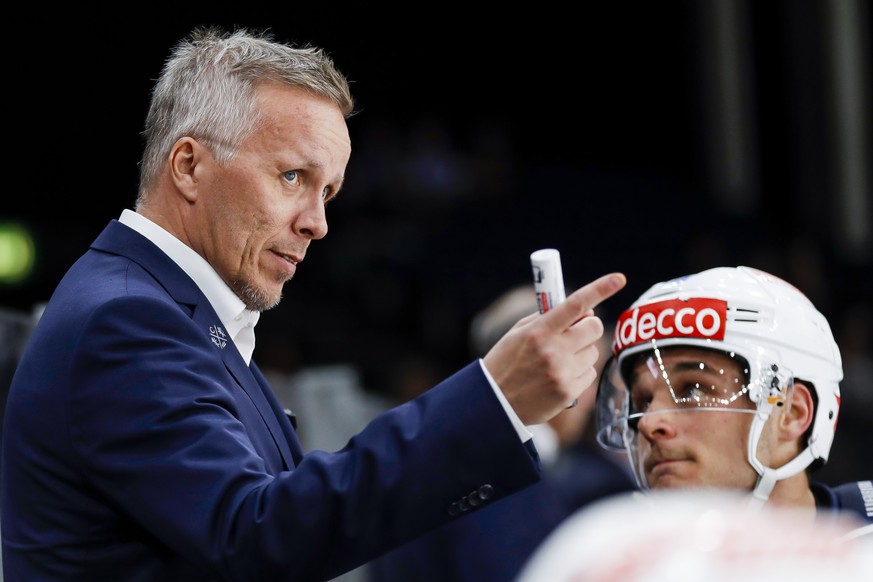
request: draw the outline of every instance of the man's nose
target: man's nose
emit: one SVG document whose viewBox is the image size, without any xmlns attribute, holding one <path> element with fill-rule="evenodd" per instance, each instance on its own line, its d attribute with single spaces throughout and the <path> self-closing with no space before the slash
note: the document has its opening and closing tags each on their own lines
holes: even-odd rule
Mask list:
<svg viewBox="0 0 873 582">
<path fill-rule="evenodd" d="M 638 420 L 637 429 L 642 435 L 648 439 L 663 438 L 675 435 L 675 418 L 676 404 L 670 396 L 668 390 L 662 387 L 658 389 L 647 410 Z"/>
<path fill-rule="evenodd" d="M 316 199 L 303 208 L 294 221 L 294 231 L 304 237 L 312 239 L 321 239 L 327 234 L 328 228 L 324 203 L 320 197 L 312 197 Z"/>
</svg>

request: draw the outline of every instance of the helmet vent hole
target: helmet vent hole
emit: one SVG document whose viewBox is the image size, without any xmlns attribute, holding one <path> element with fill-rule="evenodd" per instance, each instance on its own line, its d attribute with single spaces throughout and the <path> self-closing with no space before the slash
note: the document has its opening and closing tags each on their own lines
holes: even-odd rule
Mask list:
<svg viewBox="0 0 873 582">
<path fill-rule="evenodd" d="M 730 307 L 726 308 L 730 315 L 731 320 L 738 323 L 758 323 L 760 320 L 760 311 L 756 309 L 745 307 Z"/>
</svg>

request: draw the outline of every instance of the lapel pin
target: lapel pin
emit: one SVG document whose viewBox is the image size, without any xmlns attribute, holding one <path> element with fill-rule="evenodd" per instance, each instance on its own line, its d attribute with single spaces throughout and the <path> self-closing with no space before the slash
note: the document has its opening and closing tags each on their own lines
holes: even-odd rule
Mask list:
<svg viewBox="0 0 873 582">
<path fill-rule="evenodd" d="M 221 326 L 215 325 L 209 327 L 209 334 L 213 343 L 220 348 L 224 349 L 227 344 L 227 335 Z"/>
</svg>

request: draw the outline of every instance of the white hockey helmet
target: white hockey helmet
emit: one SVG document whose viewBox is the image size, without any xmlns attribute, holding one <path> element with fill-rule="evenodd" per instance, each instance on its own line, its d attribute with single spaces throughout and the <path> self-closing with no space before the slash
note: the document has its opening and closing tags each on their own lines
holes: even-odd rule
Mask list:
<svg viewBox="0 0 873 582">
<path fill-rule="evenodd" d="M 776 481 L 798 473 L 813 464 L 826 462 L 833 440 L 839 412 L 842 371 L 841 356 L 827 320 L 801 291 L 784 280 L 754 268 L 740 266 L 717 268 L 655 284 L 620 315 L 614 331 L 611 362 L 601 376 L 596 405 L 597 439 L 604 448 L 626 448 L 639 485 L 645 489 L 647 485 L 636 451 L 638 437 L 636 422 L 645 412 L 635 411 L 625 375 L 630 356 L 678 345 L 708 348 L 741 358 L 746 376 L 735 394 L 707 398 L 690 402 L 699 409 L 724 409 L 737 397 L 747 394 L 756 407 L 748 441 L 748 460 L 760 476 L 753 495 L 766 500 Z M 805 448 L 794 460 L 779 468 L 766 467 L 757 459 L 756 450 L 763 426 L 775 406 L 780 406 L 790 396 L 794 380 L 802 381 L 814 390 L 817 401 L 813 422 Z"/>
</svg>

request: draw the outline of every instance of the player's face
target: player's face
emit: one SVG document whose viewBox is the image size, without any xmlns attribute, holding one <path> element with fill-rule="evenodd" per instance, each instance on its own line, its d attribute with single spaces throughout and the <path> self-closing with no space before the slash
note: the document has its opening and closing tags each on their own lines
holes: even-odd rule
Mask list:
<svg viewBox="0 0 873 582">
<path fill-rule="evenodd" d="M 637 448 L 645 478 L 652 489 L 687 487 L 712 487 L 748 490 L 754 486 L 758 476 L 747 460 L 747 441 L 753 414 L 736 412 L 740 410 L 753 410 L 754 406 L 745 392 L 736 388 L 745 384 L 746 373 L 741 362 L 722 353 L 693 347 L 676 346 L 661 350 L 659 354 L 644 354 L 635 361 L 629 376 L 633 411 L 641 413 L 636 426 L 639 433 Z"/>
</svg>

